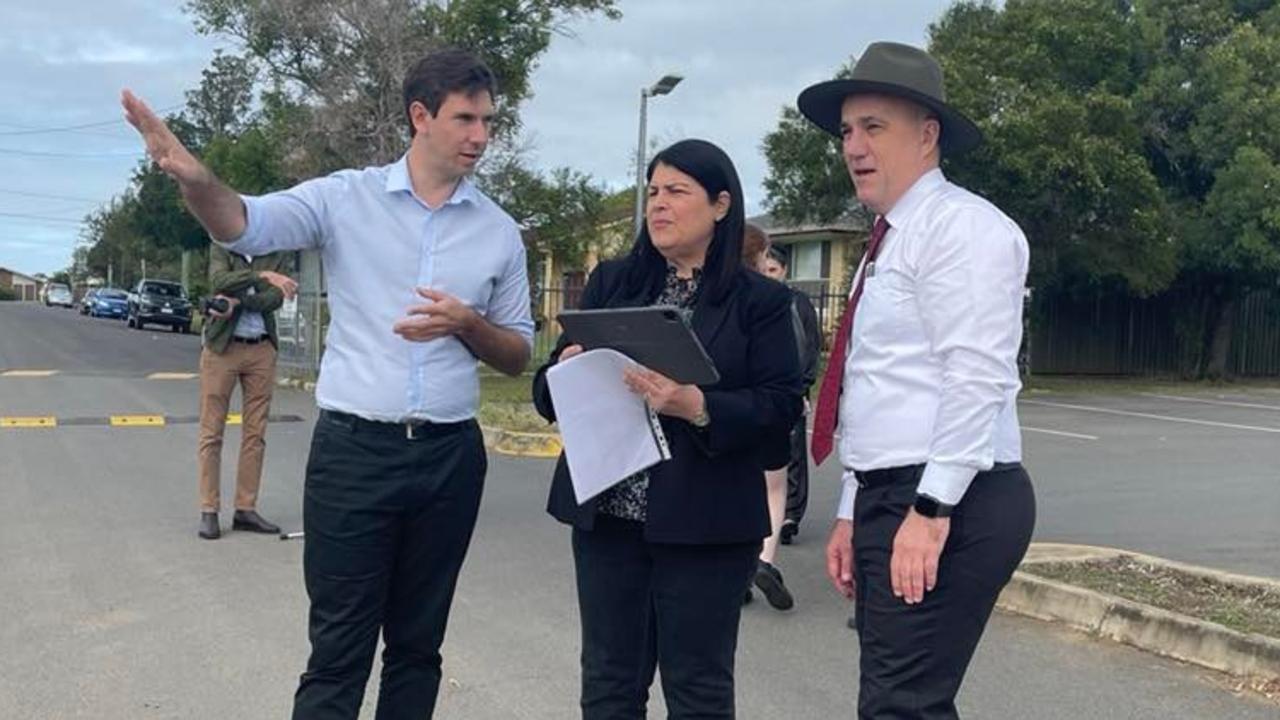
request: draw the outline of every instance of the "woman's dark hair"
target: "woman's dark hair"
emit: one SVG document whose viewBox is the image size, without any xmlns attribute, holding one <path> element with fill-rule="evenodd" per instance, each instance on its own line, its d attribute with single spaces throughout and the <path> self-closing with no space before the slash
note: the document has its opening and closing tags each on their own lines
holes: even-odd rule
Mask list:
<svg viewBox="0 0 1280 720">
<path fill-rule="evenodd" d="M 486 90 L 492 98 L 496 95 L 496 80 L 494 74 L 480 59 L 470 52 L 455 48 L 446 48 L 426 55 L 414 64 L 406 74 L 403 83 L 404 108 L 410 136 L 415 133 L 409 109 L 414 102 L 421 102 L 433 116 L 437 115 L 449 93 L 460 92 L 469 97 Z"/>
<path fill-rule="evenodd" d="M 743 196 L 739 177 L 732 162 L 725 152 L 715 145 L 704 140 L 688 139 L 675 143 L 656 154 L 647 166 L 646 179 L 651 179 L 657 165 L 662 164 L 674 168 L 696 180 L 706 191 L 709 202 L 715 202 L 721 192 L 727 192 L 731 199 L 728 213 L 716 223 L 701 274 L 699 300 L 717 304 L 723 301 L 730 291 L 735 275 L 741 271 L 741 259 L 744 224 Z M 661 290 L 666 275 L 667 261 L 653 245 L 646 223 L 637 237 L 630 253 L 627 289 L 629 294 L 655 298 Z"/>
</svg>

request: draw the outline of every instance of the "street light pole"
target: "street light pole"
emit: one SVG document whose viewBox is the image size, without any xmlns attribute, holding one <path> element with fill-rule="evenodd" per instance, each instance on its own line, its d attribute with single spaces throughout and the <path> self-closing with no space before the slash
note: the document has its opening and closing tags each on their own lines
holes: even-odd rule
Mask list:
<svg viewBox="0 0 1280 720">
<path fill-rule="evenodd" d="M 645 200 L 645 150 L 646 134 L 648 88 L 642 88 L 640 94 L 640 111 L 638 143 L 636 155 L 636 175 L 633 237 L 638 237 L 643 223 L 643 211 Z"/>
<path fill-rule="evenodd" d="M 684 78 L 679 75 L 670 74 L 664 76 L 653 86 L 641 89 L 640 98 L 640 108 L 639 129 L 636 159 L 636 178 L 634 220 L 634 235 L 638 236 L 643 226 L 644 219 L 646 154 L 647 110 L 647 101 L 649 97 L 668 94 Z"/>
</svg>

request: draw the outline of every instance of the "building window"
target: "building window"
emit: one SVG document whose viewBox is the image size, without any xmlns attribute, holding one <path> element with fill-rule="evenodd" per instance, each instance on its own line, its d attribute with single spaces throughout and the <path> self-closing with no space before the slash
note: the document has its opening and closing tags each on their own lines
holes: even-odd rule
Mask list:
<svg viewBox="0 0 1280 720">
<path fill-rule="evenodd" d="M 805 242 L 792 245 L 792 259 L 789 270 L 789 279 L 796 280 L 815 280 L 824 279 L 824 252 L 827 242 Z"/>
</svg>

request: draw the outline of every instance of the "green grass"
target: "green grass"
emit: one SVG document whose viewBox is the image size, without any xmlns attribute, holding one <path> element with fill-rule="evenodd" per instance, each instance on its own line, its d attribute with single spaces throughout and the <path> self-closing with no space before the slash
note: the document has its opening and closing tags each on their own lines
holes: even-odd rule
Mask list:
<svg viewBox="0 0 1280 720">
<path fill-rule="evenodd" d="M 1028 563 L 1021 569 L 1031 574 L 1079 586 L 1223 625 L 1236 630 L 1280 638 L 1280 592 L 1255 586 L 1231 584 L 1193 575 L 1165 567 L 1143 563 L 1130 556 L 1121 556 L 1113 559 L 1065 563 Z"/>
<path fill-rule="evenodd" d="M 478 417 L 481 425 L 520 432 L 554 432 L 555 428 L 539 415 L 532 406 L 531 393 L 532 374 L 510 377 L 483 370 L 480 375 L 481 401 Z"/>
</svg>

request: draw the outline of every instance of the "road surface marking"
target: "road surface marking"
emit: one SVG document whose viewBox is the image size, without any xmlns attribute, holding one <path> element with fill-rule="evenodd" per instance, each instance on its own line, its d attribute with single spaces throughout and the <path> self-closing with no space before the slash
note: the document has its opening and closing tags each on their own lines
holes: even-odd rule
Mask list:
<svg viewBox="0 0 1280 720">
<path fill-rule="evenodd" d="M 180 372 L 157 372 L 146 376 L 146 380 L 189 380 L 198 377 L 198 373 Z"/>
<path fill-rule="evenodd" d="M 1262 409 L 1276 411 L 1280 411 L 1280 406 L 1247 402 L 1218 400 L 1152 393 L 1138 393 L 1141 395 L 1153 398 L 1185 402 L 1209 404 L 1214 405 L 1255 409 Z"/>
<path fill-rule="evenodd" d="M 10 416 L 0 417 L 0 429 L 43 428 L 101 427 L 105 426 L 126 428 L 143 427 L 172 427 L 182 425 L 195 425 L 199 423 L 199 417 L 193 416 L 136 415 L 129 415 L 65 417 L 45 416 L 32 416 L 28 417 Z M 290 414 L 268 416 L 268 423 L 296 423 L 305 422 L 303 417 Z M 227 425 L 243 425 L 241 413 L 229 413 L 227 417 Z"/>
<path fill-rule="evenodd" d="M 28 369 L 26 370 L 10 370 L 0 373 L 1 377 L 20 377 L 24 378 L 45 377 L 49 377 L 57 374 L 59 370 L 40 370 Z"/>
<path fill-rule="evenodd" d="M 165 425 L 165 417 L 161 415 L 116 415 L 110 417 L 110 425 L 113 427 L 156 427 Z"/>
<path fill-rule="evenodd" d="M 1254 426 L 1194 419 L 1104 408 L 1036 400 L 1023 400 L 1022 403 L 1026 404 L 1107 414 L 1205 426 L 1270 433 L 1280 434 L 1280 428 Z"/>
<path fill-rule="evenodd" d="M 57 418 L 50 416 L 43 416 L 41 417 L 0 417 L 0 428 L 53 428 L 57 426 Z"/>
<path fill-rule="evenodd" d="M 1086 440 L 1095 441 L 1100 439 L 1096 436 L 1067 432 L 1033 427 L 1022 425 L 1021 429 L 1025 431 L 1041 433 L 1072 438 Z"/>
</svg>

